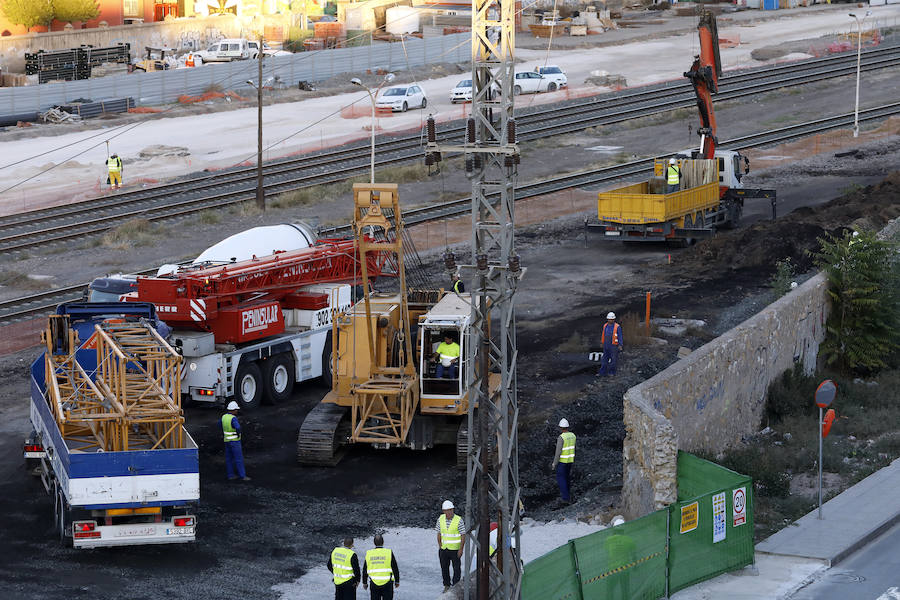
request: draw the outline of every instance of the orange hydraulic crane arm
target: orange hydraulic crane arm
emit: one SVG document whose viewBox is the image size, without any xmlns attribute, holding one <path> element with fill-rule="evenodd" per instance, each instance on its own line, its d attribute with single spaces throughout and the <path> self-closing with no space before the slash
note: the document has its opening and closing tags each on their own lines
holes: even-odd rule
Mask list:
<svg viewBox="0 0 900 600">
<path fill-rule="evenodd" d="M 717 27 L 715 17 L 706 10 L 701 15 L 698 27 L 700 42 L 700 54 L 695 58 L 690 70 L 683 75 L 690 79 L 694 88 L 701 121 L 701 125 L 698 132 L 701 136 L 700 158 L 714 158 L 717 141 L 716 123 L 712 100 L 712 94 L 717 93 L 718 79 L 721 75 L 721 62 L 719 53 Z"/>
</svg>

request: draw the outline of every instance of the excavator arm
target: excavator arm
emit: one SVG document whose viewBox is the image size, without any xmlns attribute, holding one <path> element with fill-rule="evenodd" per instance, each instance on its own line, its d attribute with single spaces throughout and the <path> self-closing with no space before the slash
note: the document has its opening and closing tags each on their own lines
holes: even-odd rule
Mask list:
<svg viewBox="0 0 900 600">
<path fill-rule="evenodd" d="M 690 70 L 683 75 L 690 79 L 694 89 L 701 122 L 698 132 L 701 137 L 700 153 L 699 158 L 714 159 L 717 140 L 716 123 L 712 100 L 712 94 L 717 93 L 717 87 L 718 79 L 721 75 L 721 62 L 719 53 L 717 27 L 715 17 L 705 10 L 701 15 L 698 27 L 700 42 L 700 54 L 695 58 Z"/>
</svg>

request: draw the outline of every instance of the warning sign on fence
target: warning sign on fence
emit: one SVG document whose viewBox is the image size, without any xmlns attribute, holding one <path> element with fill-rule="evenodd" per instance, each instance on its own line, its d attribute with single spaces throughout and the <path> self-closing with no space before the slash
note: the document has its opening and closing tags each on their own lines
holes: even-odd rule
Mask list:
<svg viewBox="0 0 900 600">
<path fill-rule="evenodd" d="M 720 493 L 716 494 L 712 497 L 713 527 L 713 543 L 717 543 L 726 539 L 726 511 L 725 492 Z"/>
<path fill-rule="evenodd" d="M 733 527 L 737 527 L 746 523 L 746 491 L 744 487 L 733 490 L 733 500 L 732 504 L 733 510 Z"/>
<path fill-rule="evenodd" d="M 681 512 L 680 533 L 683 534 L 692 531 L 698 527 L 698 502 L 695 502 L 681 507 Z"/>
</svg>

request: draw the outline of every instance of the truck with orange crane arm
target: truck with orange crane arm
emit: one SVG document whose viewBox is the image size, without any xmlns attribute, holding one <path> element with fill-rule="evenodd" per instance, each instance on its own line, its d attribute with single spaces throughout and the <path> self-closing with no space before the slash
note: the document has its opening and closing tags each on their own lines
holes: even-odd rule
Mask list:
<svg viewBox="0 0 900 600">
<path fill-rule="evenodd" d="M 736 226 L 742 215 L 744 198 L 765 198 L 770 200 L 774 219 L 776 198 L 775 190 L 745 188 L 741 180 L 749 171 L 749 159 L 740 152 L 718 148 L 717 126 L 712 97 L 718 90 L 718 80 L 722 72 L 716 21 L 711 13 L 704 11 L 699 19 L 700 54 L 695 57 L 690 70 L 684 73 L 693 86 L 700 118 L 700 144 L 698 148 L 679 152 L 667 160 L 657 159 L 654 165 L 654 177 L 646 181 L 598 193 L 598 224 L 589 224 L 589 228 L 601 230 L 604 239 L 614 241 L 665 241 L 686 244 L 714 235 L 717 230 Z M 678 167 L 679 177 L 678 189 L 670 192 L 666 175 L 672 161 Z"/>
</svg>

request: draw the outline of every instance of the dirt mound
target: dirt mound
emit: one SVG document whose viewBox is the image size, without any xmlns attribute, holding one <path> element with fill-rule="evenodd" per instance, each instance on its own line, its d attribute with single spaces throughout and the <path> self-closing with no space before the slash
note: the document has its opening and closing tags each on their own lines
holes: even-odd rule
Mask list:
<svg viewBox="0 0 900 600">
<path fill-rule="evenodd" d="M 801 273 L 813 267 L 812 260 L 807 251 L 815 251 L 818 247 L 817 239 L 827 233 L 838 234 L 845 228 L 879 230 L 890 220 L 900 215 L 900 172 L 894 172 L 879 184 L 858 189 L 819 207 L 802 207 L 773 221 L 758 222 L 750 227 L 721 233 L 714 238 L 702 242 L 682 253 L 678 258 L 678 276 L 693 278 L 725 275 L 730 271 L 746 269 L 774 272 L 776 261 L 789 257 Z"/>
</svg>

